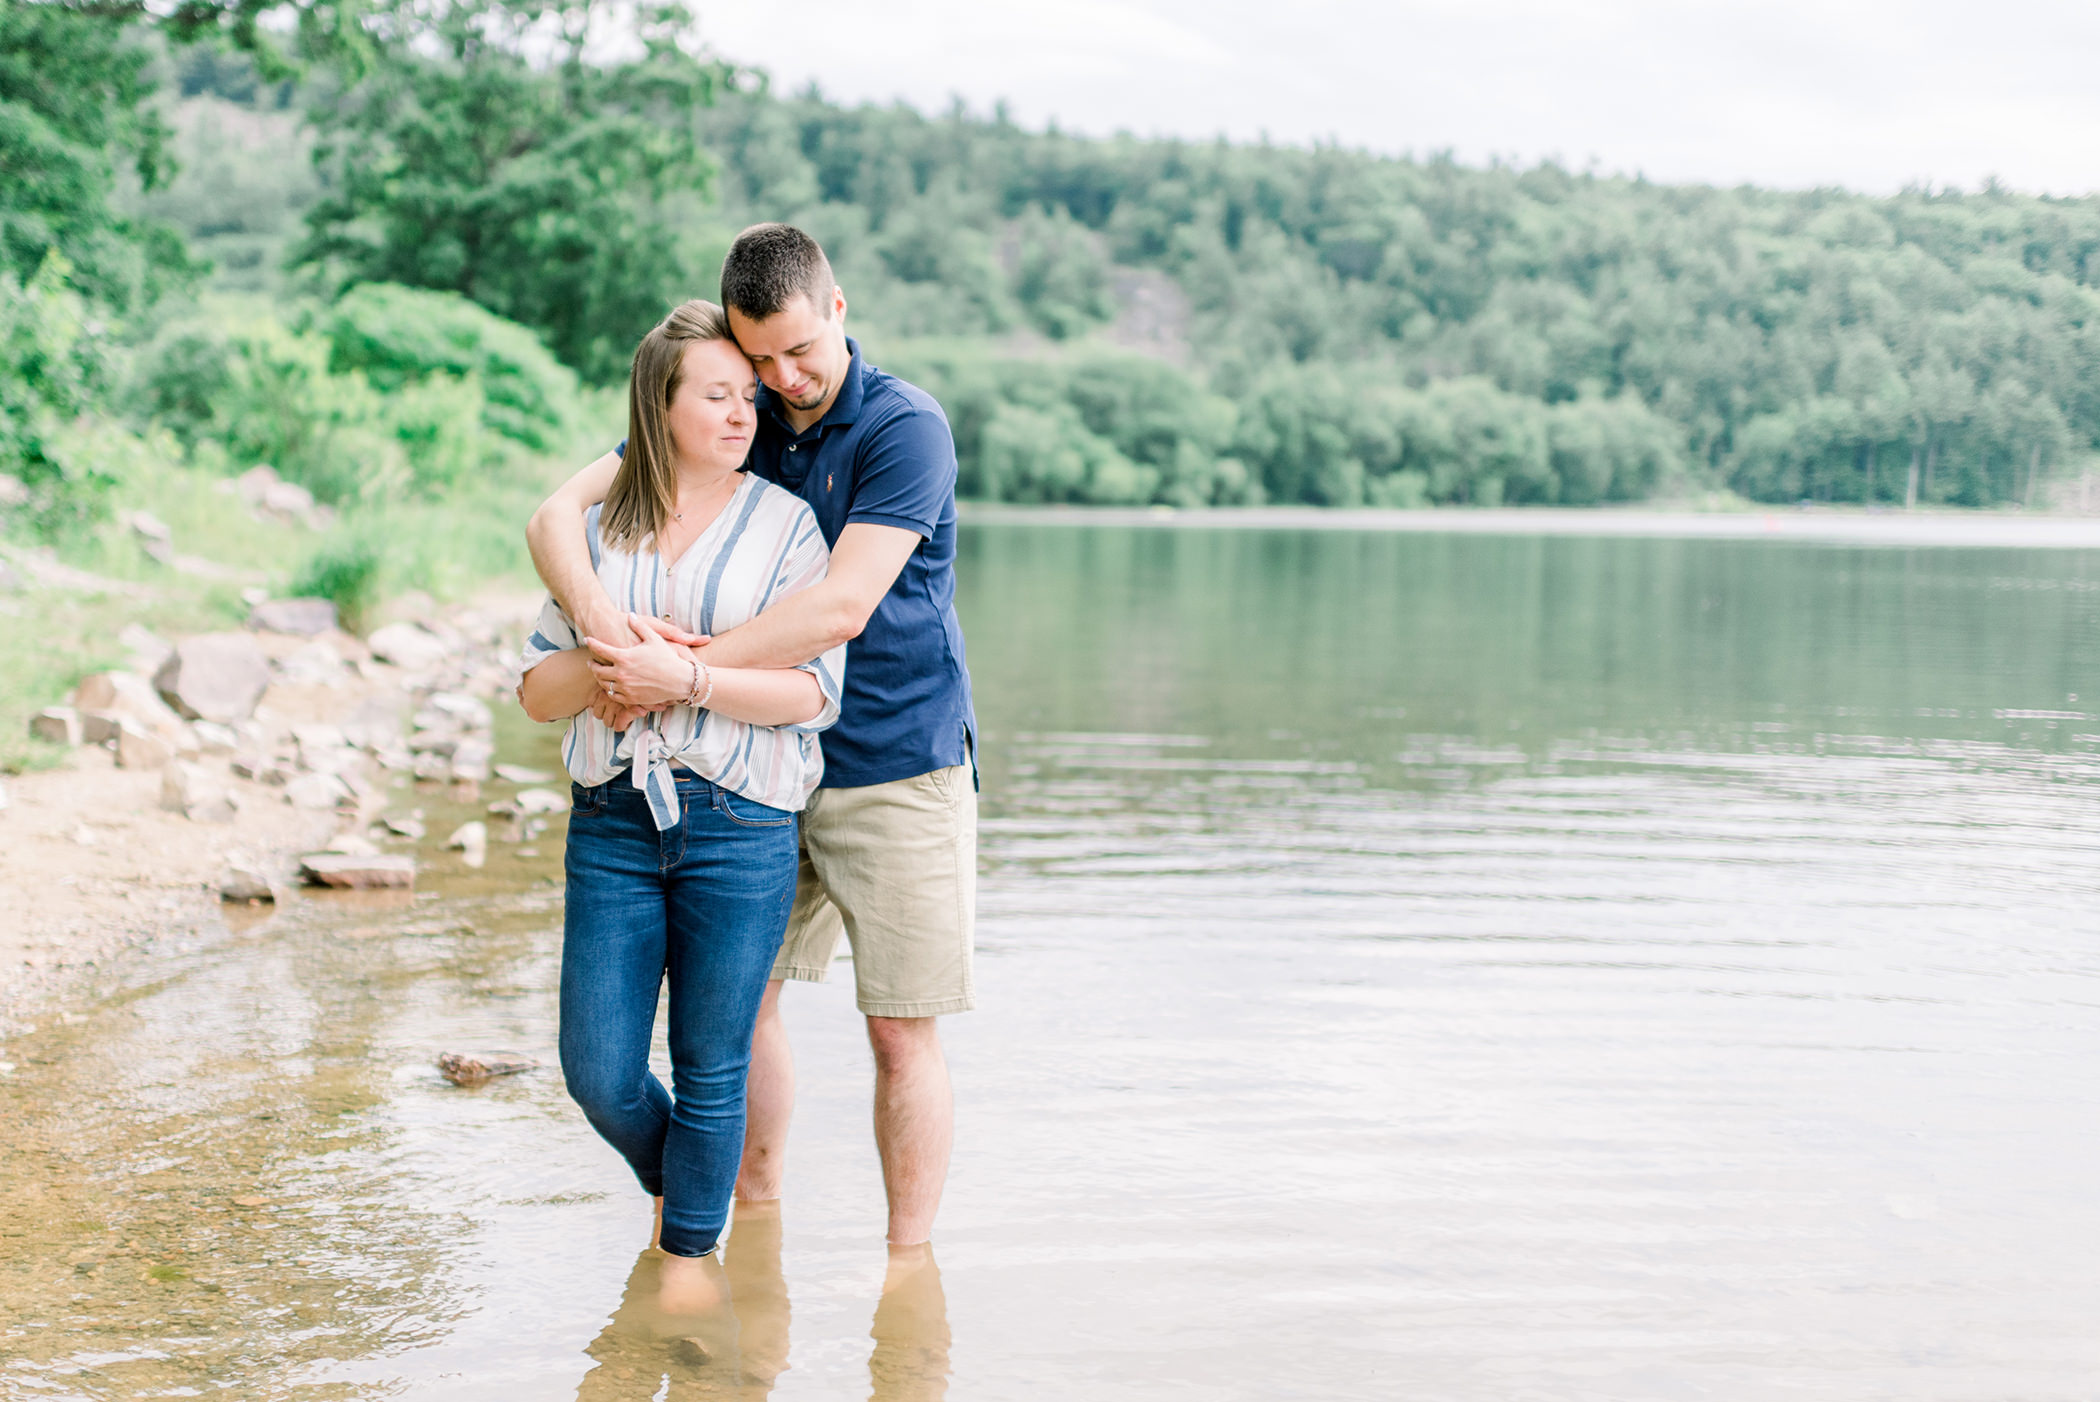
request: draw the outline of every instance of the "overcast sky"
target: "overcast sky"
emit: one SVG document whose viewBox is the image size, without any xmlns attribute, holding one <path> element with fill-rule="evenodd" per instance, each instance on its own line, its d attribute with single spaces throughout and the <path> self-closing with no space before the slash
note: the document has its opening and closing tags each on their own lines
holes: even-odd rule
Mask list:
<svg viewBox="0 0 2100 1402">
<path fill-rule="evenodd" d="M 1769 0 L 1736 4 L 1624 0 L 1151 0 L 757 0 L 702 3 L 702 34 L 722 55 L 766 68 L 790 90 L 815 79 L 830 96 L 942 107 L 956 94 L 981 111 L 1004 97 L 1018 120 L 1082 131 L 1337 142 L 1386 152 L 1452 150 L 1470 164 L 1500 156 L 1528 163 L 1544 157 L 1664 180 L 1809 186 L 1834 183 L 1883 193 L 1917 181 L 1973 187 L 1990 174 L 2017 188 L 2063 194 L 2100 191 L 2100 4 L 2052 0 Z"/>
</svg>

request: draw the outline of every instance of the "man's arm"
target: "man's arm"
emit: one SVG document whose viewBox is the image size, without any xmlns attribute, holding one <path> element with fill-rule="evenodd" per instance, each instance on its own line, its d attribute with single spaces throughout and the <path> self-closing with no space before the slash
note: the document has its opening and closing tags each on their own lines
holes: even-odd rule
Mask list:
<svg viewBox="0 0 2100 1402">
<path fill-rule="evenodd" d="M 637 642 L 623 609 L 616 608 L 593 571 L 584 525 L 586 510 L 606 497 L 622 459 L 610 451 L 571 477 L 535 511 L 527 526 L 527 540 L 536 571 L 581 634 L 623 646 Z"/>
<path fill-rule="evenodd" d="M 719 635 L 696 654 L 712 666 L 778 668 L 801 666 L 859 635 L 923 538 L 915 530 L 858 521 L 847 525 L 831 550 L 827 575 L 820 582 L 780 602 L 744 624 Z"/>
</svg>

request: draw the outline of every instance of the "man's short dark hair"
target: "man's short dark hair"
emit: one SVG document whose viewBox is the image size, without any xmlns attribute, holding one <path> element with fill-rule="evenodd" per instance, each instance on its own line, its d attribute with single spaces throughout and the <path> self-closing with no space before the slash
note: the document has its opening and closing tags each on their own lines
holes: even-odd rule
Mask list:
<svg viewBox="0 0 2100 1402">
<path fill-rule="evenodd" d="M 772 222 L 753 225 L 738 235 L 725 258 L 721 276 L 721 298 L 723 305 L 759 322 L 778 314 L 797 295 L 807 296 L 819 313 L 829 318 L 835 280 L 829 262 L 818 243 L 803 231 L 783 223 Z"/>
</svg>

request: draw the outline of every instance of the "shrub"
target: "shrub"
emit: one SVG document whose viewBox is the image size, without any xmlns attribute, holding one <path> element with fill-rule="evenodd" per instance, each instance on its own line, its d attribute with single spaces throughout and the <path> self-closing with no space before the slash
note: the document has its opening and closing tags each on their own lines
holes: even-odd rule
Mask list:
<svg viewBox="0 0 2100 1402">
<path fill-rule="evenodd" d="M 360 632 L 364 618 L 379 598 L 384 569 L 384 557 L 372 537 L 354 533 L 333 538 L 317 550 L 300 569 L 291 585 L 294 596 L 327 598 L 334 602 L 345 628 Z"/>
<path fill-rule="evenodd" d="M 329 343 L 329 369 L 338 375 L 360 372 L 373 387 L 389 394 L 441 374 L 458 381 L 478 377 L 482 399 L 480 421 L 487 429 L 539 453 L 564 449 L 577 417 L 577 380 L 526 327 L 505 320 L 458 295 L 375 282 L 354 287 L 313 321 L 315 328 Z"/>
</svg>

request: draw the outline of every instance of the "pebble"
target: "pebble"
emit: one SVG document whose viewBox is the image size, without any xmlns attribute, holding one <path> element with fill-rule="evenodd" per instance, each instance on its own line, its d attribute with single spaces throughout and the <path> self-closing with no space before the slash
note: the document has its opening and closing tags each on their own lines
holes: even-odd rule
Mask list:
<svg viewBox="0 0 2100 1402">
<path fill-rule="evenodd" d="M 310 883 L 348 889 L 404 889 L 413 887 L 416 870 L 414 859 L 406 856 L 374 855 L 368 856 L 331 853 L 314 853 L 301 859 L 301 875 Z"/>
</svg>

